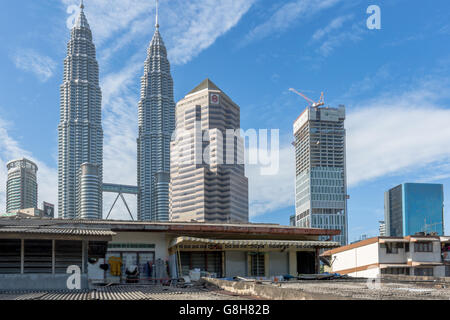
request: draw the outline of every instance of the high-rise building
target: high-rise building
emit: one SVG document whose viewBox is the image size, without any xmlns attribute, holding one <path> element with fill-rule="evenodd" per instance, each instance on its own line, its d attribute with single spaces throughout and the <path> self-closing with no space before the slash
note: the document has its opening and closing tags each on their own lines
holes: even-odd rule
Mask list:
<svg viewBox="0 0 450 320">
<path fill-rule="evenodd" d="M 59 147 L 58 170 L 58 207 L 60 218 L 81 218 L 79 205 L 81 201 L 80 186 L 80 172 L 82 163 L 90 163 L 98 166 L 98 175 L 99 185 L 102 185 L 103 167 L 103 132 L 101 122 L 101 108 L 102 96 L 99 84 L 99 69 L 96 57 L 96 51 L 89 25 L 84 12 L 84 5 L 81 3 L 79 14 L 71 31 L 71 38 L 67 46 L 67 56 L 64 61 L 64 70 L 63 83 L 60 89 L 61 98 L 60 121 L 58 128 L 58 143 Z M 100 189 L 98 196 L 99 200 L 97 208 L 91 208 L 89 218 L 102 218 L 102 194 Z"/>
<path fill-rule="evenodd" d="M 141 97 L 138 107 L 138 122 L 139 130 L 137 142 L 137 181 L 139 190 L 138 197 L 138 220 L 147 221 L 169 221 L 169 191 L 170 169 L 170 143 L 172 134 L 175 128 L 175 104 L 173 94 L 173 81 L 170 70 L 170 66 L 167 56 L 167 51 L 159 31 L 158 12 L 156 18 L 156 29 L 147 52 L 147 56 L 144 66 L 144 74 L 141 80 Z"/>
<path fill-rule="evenodd" d="M 18 210 L 32 208 L 37 208 L 38 194 L 37 174 L 38 168 L 35 163 L 27 159 L 23 158 L 24 159 L 14 160 L 7 163 L 7 176 L 6 199 L 6 212 L 9 213 Z"/>
<path fill-rule="evenodd" d="M 207 79 L 177 103 L 176 112 L 176 136 L 171 145 L 170 217 L 172 221 L 230 222 L 248 222 L 248 180 L 245 176 L 244 157 L 244 144 L 239 132 L 240 126 L 240 108 L 220 89 L 211 80 Z"/>
<path fill-rule="evenodd" d="M 443 185 L 439 184 L 413 183 L 404 183 L 393 188 L 385 192 L 385 212 L 386 234 L 388 236 L 403 237 L 413 235 L 419 232 L 431 233 L 435 232 L 442 236 L 444 233 L 444 227 L 443 210 L 444 206 Z"/>
<path fill-rule="evenodd" d="M 78 174 L 79 187 L 78 194 L 79 194 L 78 198 L 77 209 L 78 207 L 77 217 L 81 219 L 98 219 L 98 208 L 101 207 L 100 199 L 101 191 L 101 186 L 99 180 L 99 166 L 95 164 L 85 163 L 81 165 Z"/>
<path fill-rule="evenodd" d="M 346 147 L 345 140 L 346 134 L 344 126 L 345 116 L 345 107 L 341 105 L 337 108 L 323 107 L 307 107 L 294 123 L 296 170 L 295 202 L 296 210 L 295 225 L 300 227 L 328 229 L 338 229 L 342 233 L 338 236 L 333 239 L 344 245 L 348 243 L 347 220 L 347 195 L 346 172 Z"/>
<path fill-rule="evenodd" d="M 379 221 L 379 235 L 382 236 L 386 236 L 386 225 L 385 221 Z"/>
</svg>

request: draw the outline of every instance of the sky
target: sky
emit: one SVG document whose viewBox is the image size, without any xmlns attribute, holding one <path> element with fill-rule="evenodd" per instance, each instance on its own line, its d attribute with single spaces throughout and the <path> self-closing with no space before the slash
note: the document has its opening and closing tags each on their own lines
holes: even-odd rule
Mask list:
<svg viewBox="0 0 450 320">
<path fill-rule="evenodd" d="M 294 190 L 295 172 L 292 124 L 309 103 L 288 90 L 293 87 L 316 101 L 324 91 L 326 106 L 336 107 L 343 103 L 346 107 L 348 200 L 349 241 L 357 240 L 361 235 L 378 235 L 378 221 L 384 218 L 384 191 L 404 182 L 444 183 L 444 200 L 450 199 L 450 5 L 446 0 L 423 1 L 415 0 L 283 0 L 160 0 L 160 31 L 168 49 L 174 81 L 175 100 L 179 101 L 207 76 L 240 106 L 242 129 L 279 129 L 280 167 L 277 175 L 264 176 L 257 165 L 249 165 L 246 169 L 249 180 L 251 222 L 289 224 L 289 216 L 294 214 Z M 6 161 L 26 156 L 38 163 L 39 202 L 45 201 L 57 204 L 57 128 L 59 120 L 59 87 L 62 83 L 63 64 L 72 21 L 78 10 L 79 0 L 1 0 L 0 14 L 0 211 L 5 211 Z M 100 69 L 100 83 L 103 95 L 104 165 L 104 182 L 136 185 L 137 106 L 146 50 L 154 32 L 155 2 L 150 0 L 85 0 L 85 12 L 93 33 Z M 381 11 L 381 29 L 367 29 L 367 7 L 378 4 Z M 110 215 L 115 219 L 128 219 L 128 213 L 120 202 Z M 114 199 L 114 195 L 105 195 L 104 210 L 106 215 Z M 445 227 L 449 234 L 450 212 L 445 205 Z M 126 196 L 135 215 L 136 197 Z"/>
</svg>

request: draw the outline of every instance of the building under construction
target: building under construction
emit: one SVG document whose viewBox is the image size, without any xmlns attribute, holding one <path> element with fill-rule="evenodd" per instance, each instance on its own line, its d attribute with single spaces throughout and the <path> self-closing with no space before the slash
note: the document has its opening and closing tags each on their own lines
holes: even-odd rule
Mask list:
<svg viewBox="0 0 450 320">
<path fill-rule="evenodd" d="M 307 107 L 294 123 L 294 140 L 296 163 L 296 198 L 295 202 L 296 210 L 295 215 L 292 219 L 291 224 L 299 227 L 308 228 L 339 229 L 341 233 L 333 239 L 346 246 L 348 240 L 347 229 L 347 199 L 345 130 L 344 126 L 345 114 L 345 106 L 340 106 L 336 108 L 323 107 L 323 102 L 313 104 Z"/>
</svg>

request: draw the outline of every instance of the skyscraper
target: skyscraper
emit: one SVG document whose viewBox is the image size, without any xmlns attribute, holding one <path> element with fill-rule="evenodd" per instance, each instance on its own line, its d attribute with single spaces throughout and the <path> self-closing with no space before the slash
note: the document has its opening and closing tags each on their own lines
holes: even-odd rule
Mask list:
<svg viewBox="0 0 450 320">
<path fill-rule="evenodd" d="M 341 235 L 335 236 L 334 240 L 346 245 L 348 241 L 347 226 L 347 193 L 346 176 L 345 133 L 344 123 L 345 117 L 345 106 L 339 106 L 339 108 L 319 107 L 307 107 L 294 123 L 296 166 L 296 208 L 295 225 L 300 227 L 328 229 L 337 229 L 341 230 Z"/>
<path fill-rule="evenodd" d="M 243 139 L 235 130 L 240 128 L 240 109 L 229 97 L 210 80 L 206 79 L 176 104 L 176 137 L 171 144 L 170 216 L 172 221 L 191 221 L 231 223 L 236 222 L 248 222 L 249 217 L 248 208 L 248 180 L 245 176 Z M 227 129 L 233 132 L 227 134 Z"/>
<path fill-rule="evenodd" d="M 60 89 L 61 98 L 60 117 L 60 123 L 58 129 L 59 156 L 58 161 L 58 206 L 60 218 L 81 218 L 79 205 L 82 201 L 82 195 L 80 186 L 81 164 L 88 163 L 98 166 L 98 184 L 102 186 L 103 138 L 103 132 L 101 122 L 101 103 L 102 97 L 99 85 L 99 69 L 96 57 L 96 51 L 89 25 L 84 12 L 84 5 L 81 3 L 79 14 L 71 31 L 71 38 L 67 46 L 67 56 L 64 61 L 64 70 L 63 83 Z M 91 208 L 89 218 L 102 218 L 102 194 L 100 189 L 97 196 L 99 200 L 96 208 Z"/>
<path fill-rule="evenodd" d="M 386 235 L 389 236 L 403 237 L 413 235 L 418 232 L 423 232 L 428 233 L 435 232 L 442 236 L 444 233 L 444 225 L 443 212 L 444 206 L 443 201 L 443 184 L 411 183 L 404 183 L 393 188 L 385 192 L 385 213 Z"/>
<path fill-rule="evenodd" d="M 35 163 L 27 159 L 23 158 L 24 159 L 14 160 L 7 163 L 7 168 L 8 172 L 6 192 L 6 209 L 7 213 L 17 210 L 33 208 L 37 208 L 38 193 L 37 176 L 38 167 Z"/>
<path fill-rule="evenodd" d="M 158 15 L 157 7 L 156 22 L 156 30 L 149 46 L 144 66 L 144 74 L 141 80 L 141 97 L 138 107 L 138 122 L 139 130 L 137 142 L 137 181 L 139 190 L 138 197 L 138 220 L 147 221 L 167 221 L 169 217 L 169 191 L 170 169 L 170 145 L 171 137 L 175 127 L 175 104 L 173 94 L 173 83 L 166 48 L 159 32 Z"/>
</svg>

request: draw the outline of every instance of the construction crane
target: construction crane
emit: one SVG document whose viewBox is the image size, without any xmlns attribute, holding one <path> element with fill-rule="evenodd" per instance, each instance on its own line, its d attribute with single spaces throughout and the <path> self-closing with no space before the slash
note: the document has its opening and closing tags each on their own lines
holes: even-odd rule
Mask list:
<svg viewBox="0 0 450 320">
<path fill-rule="evenodd" d="M 291 91 L 300 96 L 309 102 L 310 104 L 309 106 L 314 108 L 322 106 L 325 104 L 324 101 L 324 94 L 322 91 L 321 96 L 318 102 L 314 102 L 314 101 L 303 94 L 292 88 L 290 88 L 289 91 Z"/>
</svg>

